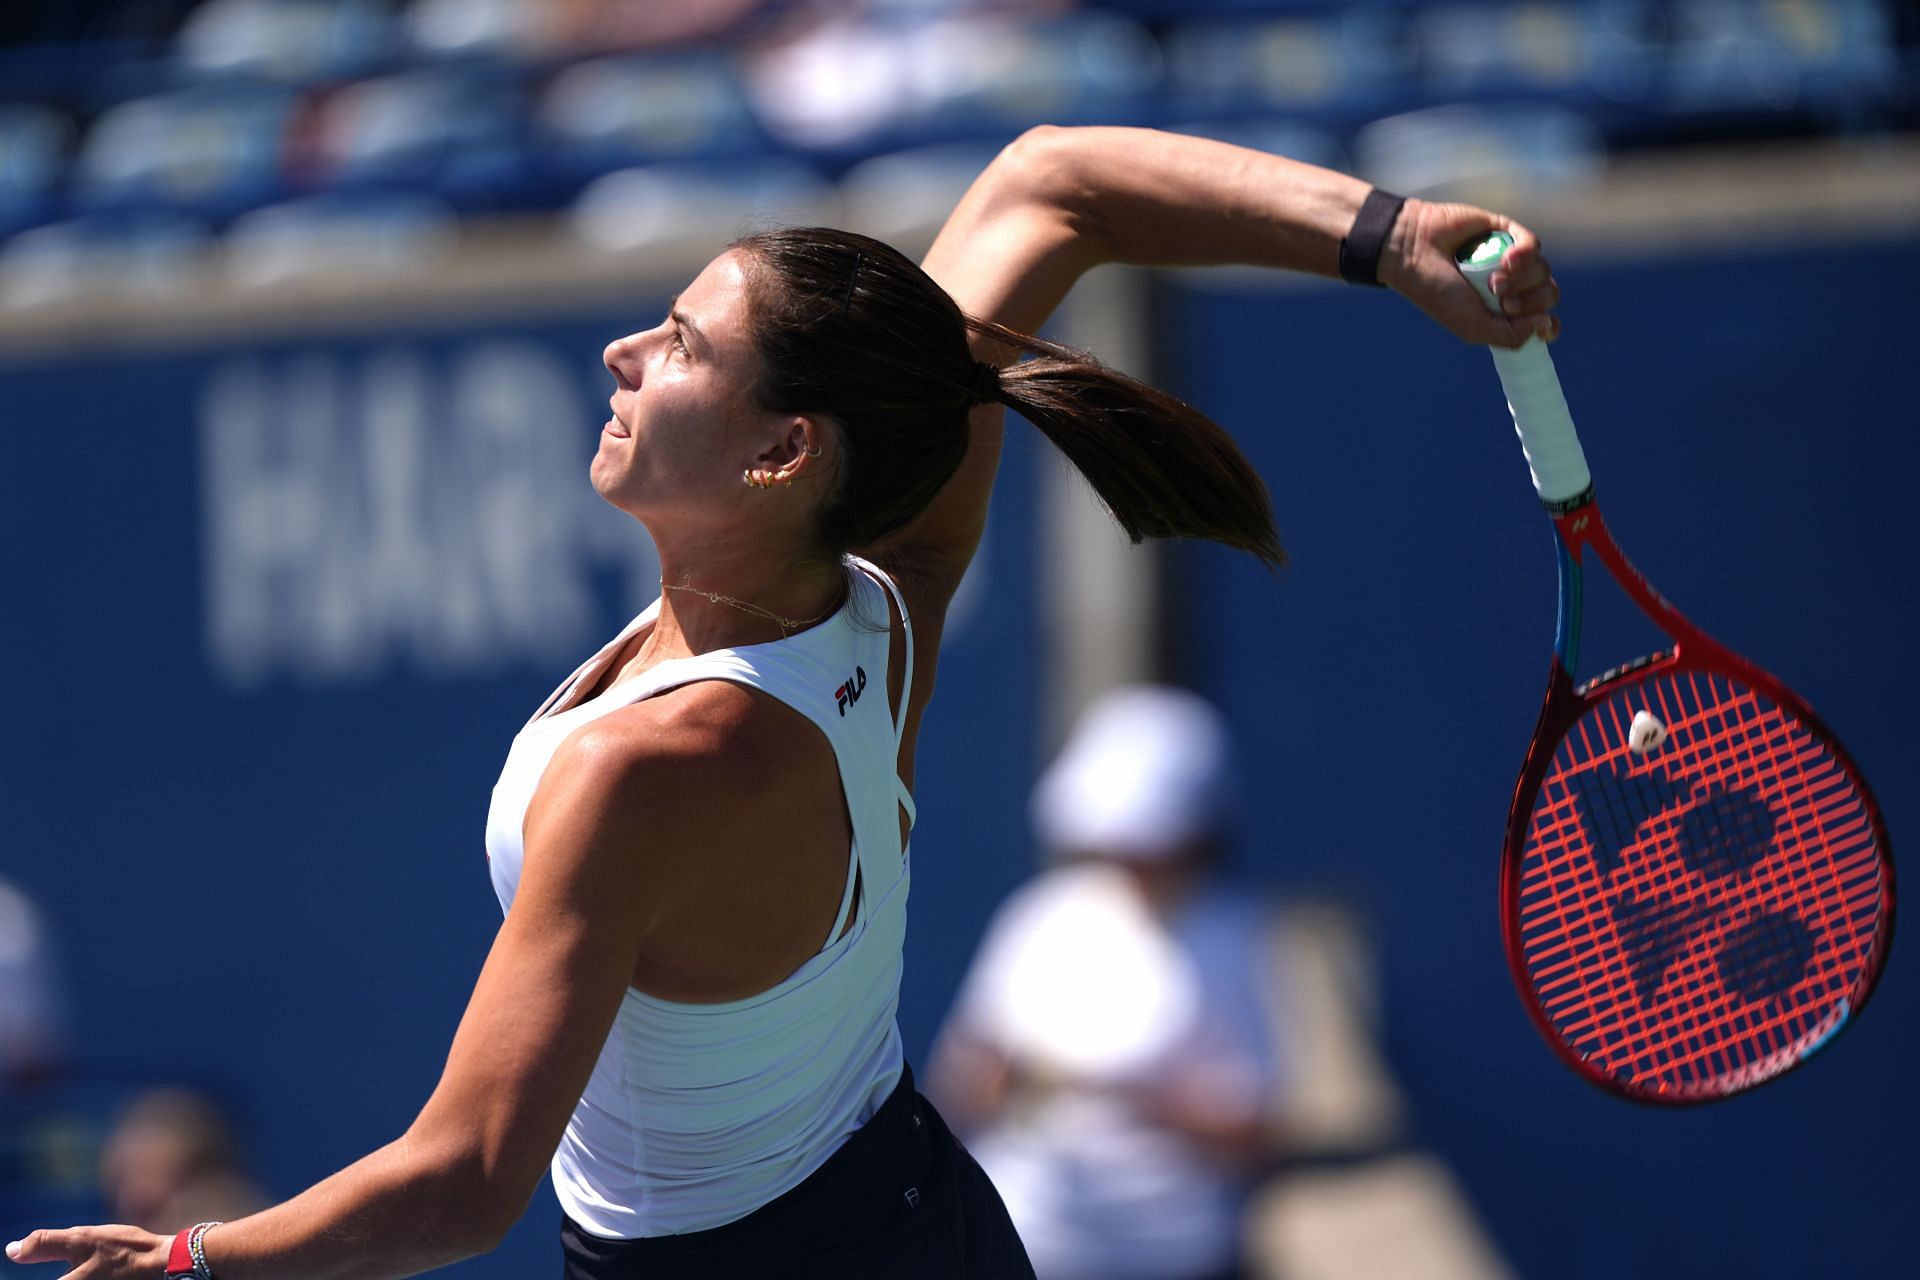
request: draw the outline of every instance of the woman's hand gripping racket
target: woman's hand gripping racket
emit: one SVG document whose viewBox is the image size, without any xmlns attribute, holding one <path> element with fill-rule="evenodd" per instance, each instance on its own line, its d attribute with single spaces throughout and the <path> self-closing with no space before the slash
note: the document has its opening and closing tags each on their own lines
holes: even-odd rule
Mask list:
<svg viewBox="0 0 1920 1280">
<path fill-rule="evenodd" d="M 1806 703 L 1778 680 L 1707 636 L 1651 587 L 1619 550 L 1594 501 L 1589 472 L 1547 347 L 1536 337 L 1519 349 L 1492 352 L 1536 486 L 1555 528 L 1559 567 L 1558 628 L 1545 703 L 1514 794 L 1506 831 L 1501 877 L 1503 934 L 1513 975 L 1540 1030 L 1574 1069 L 1608 1090 L 1648 1103 L 1693 1103 L 1724 1097 L 1775 1078 L 1814 1054 L 1861 1010 L 1877 983 L 1891 942 L 1895 898 L 1890 848 L 1877 806 L 1858 768 Z M 1595 560 L 1673 644 L 1576 686 L 1584 567 Z M 1460 251 L 1458 265 L 1493 307 L 1490 279 L 1513 240 L 1496 231 Z"/>
</svg>

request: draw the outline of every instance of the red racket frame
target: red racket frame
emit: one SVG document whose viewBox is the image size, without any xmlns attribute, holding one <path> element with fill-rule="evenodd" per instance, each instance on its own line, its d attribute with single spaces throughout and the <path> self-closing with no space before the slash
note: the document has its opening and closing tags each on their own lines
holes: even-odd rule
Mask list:
<svg viewBox="0 0 1920 1280">
<path fill-rule="evenodd" d="M 1503 847 L 1500 900 L 1502 936 L 1511 973 L 1534 1025 L 1562 1059 L 1584 1079 L 1611 1094 L 1658 1106 L 1694 1105 L 1743 1092 L 1787 1073 L 1798 1062 L 1725 1091 L 1680 1094 L 1636 1088 L 1593 1066 L 1570 1046 L 1543 1009 L 1526 967 L 1521 937 L 1520 898 L 1523 863 L 1534 805 L 1564 735 L 1591 705 L 1660 673 L 1676 670 L 1719 671 L 1769 698 L 1820 738 L 1861 798 L 1875 837 L 1884 883 L 1884 906 L 1864 984 L 1845 1021 L 1850 1024 L 1865 1006 L 1879 980 L 1891 944 L 1895 911 L 1895 883 L 1891 852 L 1879 807 L 1859 768 L 1811 707 L 1777 678 L 1707 635 L 1653 588 L 1620 549 L 1592 498 L 1569 510 L 1550 513 L 1568 565 L 1578 575 L 1583 551 L 1590 550 L 1631 601 L 1673 641 L 1672 649 L 1603 674 L 1578 687 L 1561 654 L 1578 636 L 1563 633 L 1555 655 L 1542 710 L 1513 796 Z M 1566 581 L 1563 570 L 1562 626 L 1578 630 L 1578 615 L 1569 616 L 1564 593 L 1579 587 Z"/>
</svg>

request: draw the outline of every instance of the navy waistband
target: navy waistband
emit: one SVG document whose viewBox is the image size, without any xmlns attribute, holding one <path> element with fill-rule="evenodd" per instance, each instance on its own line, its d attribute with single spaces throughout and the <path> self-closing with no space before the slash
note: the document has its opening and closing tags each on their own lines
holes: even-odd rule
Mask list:
<svg viewBox="0 0 1920 1280">
<path fill-rule="evenodd" d="M 633 1239 L 611 1239 L 593 1235 L 568 1218 L 563 1218 L 562 1235 L 569 1280 L 590 1280 L 642 1274 L 641 1266 L 750 1252 L 760 1242 L 776 1242 L 786 1252 L 830 1223 L 855 1234 L 918 1203 L 914 1179 L 930 1171 L 938 1153 L 935 1140 L 953 1141 L 934 1111 L 917 1093 L 910 1068 L 904 1066 L 900 1080 L 881 1107 L 823 1165 L 800 1184 L 741 1219 L 699 1232 Z"/>
</svg>

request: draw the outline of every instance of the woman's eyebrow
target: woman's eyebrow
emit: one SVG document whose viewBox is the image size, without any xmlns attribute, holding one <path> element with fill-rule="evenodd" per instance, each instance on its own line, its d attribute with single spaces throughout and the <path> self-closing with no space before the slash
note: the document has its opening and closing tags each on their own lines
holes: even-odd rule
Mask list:
<svg viewBox="0 0 1920 1280">
<path fill-rule="evenodd" d="M 711 350 L 711 345 L 698 325 L 688 315 L 676 309 L 670 312 L 670 319 L 685 332 L 692 334 L 699 344 Z"/>
<path fill-rule="evenodd" d="M 701 346 L 711 349 L 711 344 L 699 326 L 688 316 L 677 308 L 680 294 L 676 293 L 669 298 L 669 320 L 684 331 L 691 333 Z"/>
</svg>

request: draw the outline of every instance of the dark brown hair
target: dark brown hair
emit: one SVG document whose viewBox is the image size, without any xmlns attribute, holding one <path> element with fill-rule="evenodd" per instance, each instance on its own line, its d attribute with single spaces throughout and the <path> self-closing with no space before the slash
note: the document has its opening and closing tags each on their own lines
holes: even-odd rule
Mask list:
<svg viewBox="0 0 1920 1280">
<path fill-rule="evenodd" d="M 1009 406 L 1045 434 L 1079 470 L 1131 538 L 1196 536 L 1246 550 L 1272 565 L 1284 561 L 1265 485 L 1227 433 L 1192 406 L 1100 363 L 1084 352 L 968 316 L 925 272 L 893 248 L 863 235 L 825 228 L 803 228 L 752 234 L 732 246 L 744 254 L 753 336 L 762 364 L 754 399 L 769 411 L 820 413 L 839 424 L 842 466 L 817 522 L 823 551 L 833 554 L 878 542 L 920 514 L 952 476 L 967 451 L 969 407 L 992 399 Z M 971 330 L 1026 356 L 995 377 L 976 362 L 967 343 Z"/>
</svg>

